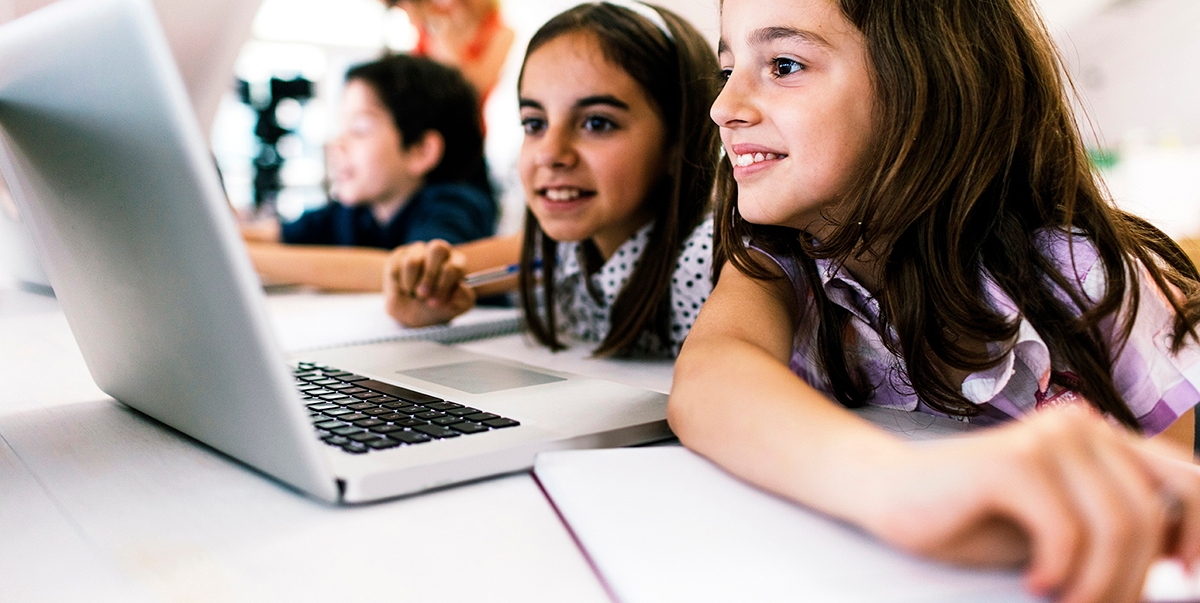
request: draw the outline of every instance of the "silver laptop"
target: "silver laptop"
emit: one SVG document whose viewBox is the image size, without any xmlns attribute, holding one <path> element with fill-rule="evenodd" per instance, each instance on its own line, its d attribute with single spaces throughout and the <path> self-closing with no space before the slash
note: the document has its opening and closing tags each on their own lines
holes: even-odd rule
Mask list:
<svg viewBox="0 0 1200 603">
<path fill-rule="evenodd" d="M 631 445 L 667 437 L 664 394 L 527 366 L 432 343 L 394 343 L 329 350 L 289 361 L 281 352 L 265 313 L 260 286 L 245 252 L 155 13 L 147 0 L 65 0 L 0 28 L 0 166 L 28 224 L 62 307 L 97 385 L 116 399 L 256 469 L 320 499 L 350 503 L 391 497 L 530 467 L 536 453 L 548 449 Z"/>
</svg>

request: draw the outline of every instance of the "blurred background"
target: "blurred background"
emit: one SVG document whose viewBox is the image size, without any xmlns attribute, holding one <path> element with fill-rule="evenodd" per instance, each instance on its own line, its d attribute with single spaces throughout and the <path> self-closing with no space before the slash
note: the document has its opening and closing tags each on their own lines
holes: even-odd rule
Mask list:
<svg viewBox="0 0 1200 603">
<path fill-rule="evenodd" d="M 207 132 L 232 205 L 248 213 L 260 206 L 286 220 L 327 201 L 324 149 L 347 68 L 387 51 L 412 51 L 420 41 L 417 25 L 404 10 L 371 0 L 154 0 L 201 124 Z M 1200 3 L 1196 0 L 1038 0 L 1041 12 L 1057 41 L 1078 92 L 1090 151 L 1097 170 L 1119 205 L 1145 217 L 1179 240 L 1200 237 Z M 488 158 L 502 195 L 501 233 L 519 229 L 523 201 L 511 166 L 522 138 L 515 102 L 515 75 L 527 38 L 549 17 L 577 2 L 570 0 L 499 0 L 499 18 L 513 33 L 513 43 L 484 110 L 488 131 Z M 37 279 L 11 203 L 0 190 L 0 258 L 21 280 Z M 718 15 L 715 0 L 663 0 L 659 3 L 687 17 L 716 44 Z M 0 24 L 48 4 L 50 0 L 0 0 Z M 417 4 L 436 5 L 494 0 L 421 0 Z"/>
</svg>

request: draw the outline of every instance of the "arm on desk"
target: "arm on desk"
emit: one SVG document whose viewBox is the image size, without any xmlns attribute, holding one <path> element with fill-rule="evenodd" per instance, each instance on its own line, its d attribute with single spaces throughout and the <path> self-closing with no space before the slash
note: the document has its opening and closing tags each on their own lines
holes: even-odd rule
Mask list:
<svg viewBox="0 0 1200 603">
<path fill-rule="evenodd" d="M 377 292 L 382 290 L 382 272 L 389 253 L 380 249 L 345 247 L 297 245 L 263 242 L 246 242 L 249 252 L 256 269 L 265 281 L 307 285 L 328 290 Z"/>
<path fill-rule="evenodd" d="M 477 296 L 495 295 L 514 290 L 517 282 L 516 276 L 474 287 L 467 286 L 464 282 L 466 275 L 482 270 L 516 263 L 520 258 L 521 236 L 517 234 L 489 238 L 453 246 L 442 240 L 434 240 L 427 243 L 414 243 L 394 249 L 387 260 L 383 276 L 383 284 L 387 313 L 406 327 L 417 327 L 444 323 L 473 307 Z"/>
<path fill-rule="evenodd" d="M 1190 464 L 1158 454 L 1149 442 L 1111 426 L 1089 409 L 1071 407 L 1044 411 L 1010 425 L 967 436 L 918 444 L 903 442 L 866 423 L 795 376 L 787 367 L 795 325 L 794 295 L 787 280 L 755 281 L 726 265 L 678 357 L 668 413 L 669 423 L 684 444 L 749 482 L 856 525 L 896 546 L 926 556 L 969 565 L 1006 566 L 1025 563 L 1027 585 L 1037 593 L 1056 593 L 1067 602 L 1136 601 L 1151 563 L 1164 553 L 1194 560 L 1200 553 L 1200 473 Z"/>
</svg>

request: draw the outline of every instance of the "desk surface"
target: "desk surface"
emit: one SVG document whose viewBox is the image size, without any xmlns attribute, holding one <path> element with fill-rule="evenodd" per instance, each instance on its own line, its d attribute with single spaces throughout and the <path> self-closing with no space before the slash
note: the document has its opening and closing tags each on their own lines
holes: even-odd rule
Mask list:
<svg viewBox="0 0 1200 603">
<path fill-rule="evenodd" d="M 54 299 L 0 287 L 0 556 L 0 601 L 377 601 L 608 601 L 602 587 L 529 474 L 502 477 L 399 500 L 350 508 L 334 508 L 298 495 L 113 401 L 93 384 L 65 320 Z M 662 390 L 670 385 L 669 363 L 628 374 L 607 362 L 588 360 L 584 351 L 550 356 L 516 336 L 469 344 L 469 348 L 556 368 L 622 380 Z"/>
</svg>

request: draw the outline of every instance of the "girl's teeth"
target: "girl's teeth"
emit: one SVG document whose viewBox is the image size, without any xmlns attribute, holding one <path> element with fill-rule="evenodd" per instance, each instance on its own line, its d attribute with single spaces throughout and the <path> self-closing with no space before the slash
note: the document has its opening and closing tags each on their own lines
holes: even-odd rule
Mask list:
<svg viewBox="0 0 1200 603">
<path fill-rule="evenodd" d="M 547 189 L 544 196 L 553 201 L 567 201 L 577 199 L 580 195 L 580 191 L 577 189 Z"/>
<path fill-rule="evenodd" d="M 745 167 L 760 162 L 774 160 L 780 158 L 781 156 L 774 153 L 757 153 L 736 155 L 736 164 L 741 167 Z"/>
</svg>

